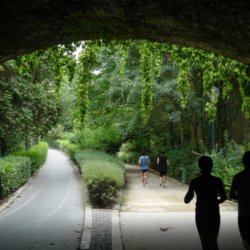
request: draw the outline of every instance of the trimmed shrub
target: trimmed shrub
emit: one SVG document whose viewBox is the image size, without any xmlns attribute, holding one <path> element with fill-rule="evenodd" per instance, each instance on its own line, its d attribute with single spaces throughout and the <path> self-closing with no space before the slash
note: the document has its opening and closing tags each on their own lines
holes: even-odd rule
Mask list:
<svg viewBox="0 0 250 250">
<path fill-rule="evenodd" d="M 40 143 L 34 146 L 28 150 L 22 150 L 14 152 L 12 155 L 17 156 L 25 156 L 30 158 L 31 160 L 31 175 L 32 175 L 42 166 L 46 159 L 47 155 L 48 147 L 48 143 L 44 142 L 40 142 Z"/>
<path fill-rule="evenodd" d="M 104 207 L 108 206 L 115 202 L 117 191 L 124 186 L 124 168 L 122 163 L 118 159 L 107 154 L 102 152 L 94 151 L 85 151 L 83 152 L 77 153 L 75 157 L 79 164 L 81 168 L 82 175 L 87 185 L 92 203 L 95 205 L 100 205 Z"/>
<path fill-rule="evenodd" d="M 6 156 L 8 157 L 0 158 L 0 197 L 2 198 L 8 195 L 13 192 L 25 183 L 27 182 L 31 175 L 31 162 L 30 158 L 26 157 L 16 156 L 18 157 L 12 156 Z"/>
</svg>

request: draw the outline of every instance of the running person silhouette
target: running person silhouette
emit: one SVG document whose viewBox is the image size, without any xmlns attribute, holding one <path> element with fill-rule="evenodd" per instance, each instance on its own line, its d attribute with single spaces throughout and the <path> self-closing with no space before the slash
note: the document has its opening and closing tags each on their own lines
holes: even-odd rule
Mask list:
<svg viewBox="0 0 250 250">
<path fill-rule="evenodd" d="M 188 191 L 184 199 L 184 203 L 189 203 L 193 198 L 195 192 L 197 197 L 196 206 L 195 221 L 201 242 L 203 250 L 219 250 L 218 246 L 217 241 L 220 225 L 220 219 L 219 204 L 225 201 L 227 199 L 223 183 L 221 179 L 217 177 L 210 175 L 213 167 L 213 163 L 212 159 L 208 156 L 202 156 L 199 160 L 198 165 L 201 171 L 201 175 L 193 179 L 190 183 Z M 217 198 L 219 194 L 220 198 Z"/>
<path fill-rule="evenodd" d="M 169 163 L 168 159 L 163 150 L 157 159 L 157 163 L 160 177 L 160 186 L 167 187 L 165 186 L 166 180 L 167 170 Z"/>
<path fill-rule="evenodd" d="M 246 249 L 250 249 L 250 151 L 246 151 L 243 156 L 242 161 L 244 166 L 244 170 L 235 175 L 232 182 L 230 193 L 230 198 L 238 200 L 238 225 L 241 236 L 243 241 L 243 245 L 244 245 Z"/>
</svg>

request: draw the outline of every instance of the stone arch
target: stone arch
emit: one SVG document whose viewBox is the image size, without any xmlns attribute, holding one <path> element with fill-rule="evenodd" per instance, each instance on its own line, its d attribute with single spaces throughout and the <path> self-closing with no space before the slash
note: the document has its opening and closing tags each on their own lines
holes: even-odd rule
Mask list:
<svg viewBox="0 0 250 250">
<path fill-rule="evenodd" d="M 226 0 L 213 1 L 195 0 L 155 0 L 151 1 L 135 0 L 55 0 L 51 1 L 45 0 L 32 1 L 28 0 L 14 0 L 10 1 L 2 1 L 0 11 L 0 63 L 21 54 L 48 47 L 54 44 L 83 40 L 104 38 L 109 39 L 147 39 L 177 43 L 216 52 L 250 65 L 250 2 L 243 0 L 234 1 Z"/>
</svg>

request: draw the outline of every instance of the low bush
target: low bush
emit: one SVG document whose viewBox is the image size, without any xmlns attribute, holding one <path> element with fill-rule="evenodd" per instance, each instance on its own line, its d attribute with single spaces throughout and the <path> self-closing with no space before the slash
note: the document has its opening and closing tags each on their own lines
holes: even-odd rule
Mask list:
<svg viewBox="0 0 250 250">
<path fill-rule="evenodd" d="M 77 153 L 75 157 L 79 164 L 80 165 L 82 174 L 88 188 L 91 200 L 94 205 L 100 205 L 104 207 L 108 206 L 115 202 L 116 196 L 119 189 L 123 187 L 124 183 L 124 168 L 122 162 L 116 158 L 112 156 L 102 152 L 96 151 L 85 151 L 83 152 Z"/>
<path fill-rule="evenodd" d="M 12 155 L 17 156 L 25 156 L 30 158 L 31 160 L 31 175 L 32 175 L 42 166 L 46 159 L 47 155 L 48 148 L 48 144 L 45 142 L 40 142 L 40 143 L 34 146 L 28 150 L 20 150 L 13 153 Z"/>
<path fill-rule="evenodd" d="M 167 152 L 166 153 L 170 162 L 170 164 L 168 168 L 168 175 L 177 179 L 185 183 L 187 183 L 194 177 L 198 175 L 199 171 L 198 167 L 197 162 L 198 157 L 192 153 L 192 148 L 188 146 L 177 149 L 174 149 Z"/>
<path fill-rule="evenodd" d="M 31 162 L 30 158 L 26 157 L 16 156 L 18 157 L 12 156 L 6 156 L 8 157 L 0 158 L 0 197 L 2 198 L 8 195 L 17 189 L 25 183 L 27 182 L 31 175 Z"/>
<path fill-rule="evenodd" d="M 231 185 L 233 176 L 237 173 L 243 169 L 242 162 L 242 157 L 245 151 L 245 147 L 237 144 L 233 141 L 228 141 L 223 149 L 217 150 L 219 149 L 214 150 L 210 155 L 206 150 L 204 155 L 209 155 L 213 160 L 213 166 L 212 174 L 221 178 L 222 179 L 227 193 L 229 192 Z M 197 155 L 193 154 L 188 146 L 184 148 L 182 148 L 169 151 L 168 154 L 170 160 L 170 164 L 168 174 L 173 177 L 187 184 L 190 180 L 199 175 L 198 158 L 204 154 Z"/>
<path fill-rule="evenodd" d="M 232 179 L 234 175 L 243 169 L 242 161 L 242 157 L 244 153 L 245 149 L 243 146 L 239 145 L 232 141 L 231 142 L 227 142 L 223 150 L 216 152 L 215 150 L 211 155 L 214 164 L 213 173 L 214 175 L 219 177 L 223 180 L 225 187 L 226 191 L 229 192 L 231 185 Z"/>
</svg>

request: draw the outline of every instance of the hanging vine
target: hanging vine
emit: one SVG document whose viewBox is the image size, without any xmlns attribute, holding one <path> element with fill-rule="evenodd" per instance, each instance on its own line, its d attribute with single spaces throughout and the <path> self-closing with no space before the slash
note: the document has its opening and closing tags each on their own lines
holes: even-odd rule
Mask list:
<svg viewBox="0 0 250 250">
<path fill-rule="evenodd" d="M 153 62 L 154 69 L 154 73 L 155 77 L 160 77 L 161 73 L 161 67 L 163 63 L 163 58 L 167 51 L 169 47 L 169 44 L 165 43 L 154 42 L 151 46 L 152 46 L 153 50 L 153 54 L 154 64 Z"/>
<path fill-rule="evenodd" d="M 184 107 L 187 104 L 190 90 L 189 73 L 193 67 L 200 70 L 202 74 L 203 84 L 203 95 L 206 101 L 205 106 L 205 110 L 209 119 L 212 120 L 216 117 L 217 105 L 219 96 L 225 99 L 229 97 L 233 87 L 233 82 L 238 83 L 240 88 L 240 92 L 243 99 L 242 110 L 247 118 L 250 114 L 249 111 L 250 107 L 249 96 L 250 83 L 249 78 L 246 73 L 246 66 L 240 63 L 225 57 L 197 49 L 184 47 L 177 45 L 173 45 L 168 47 L 168 50 L 171 54 L 172 61 L 179 65 L 178 84 L 178 88 L 182 94 L 181 102 Z M 213 95 L 213 89 L 217 85 L 222 95 Z"/>
<path fill-rule="evenodd" d="M 122 89 L 122 97 L 124 103 L 125 101 L 124 90 L 126 83 L 126 61 L 128 56 L 127 47 L 126 45 L 120 44 L 122 45 L 118 45 L 118 49 L 120 65 L 120 70 Z"/>
<path fill-rule="evenodd" d="M 246 117 L 249 118 L 250 118 L 250 77 L 246 74 L 247 66 L 245 65 L 239 64 L 239 68 L 235 68 L 236 77 L 240 87 L 240 91 L 242 98 L 242 110 Z"/>
<path fill-rule="evenodd" d="M 91 80 L 92 82 L 93 76 L 93 72 L 96 66 L 97 60 L 96 61 L 96 56 L 98 52 L 98 46 L 94 43 L 87 43 L 80 54 L 79 61 L 77 79 L 76 83 L 77 87 L 77 107 L 78 121 L 80 125 L 80 126 L 84 126 L 85 116 L 86 116 L 89 104 L 89 99 L 88 95 L 89 89 L 89 84 Z"/>
<path fill-rule="evenodd" d="M 142 112 L 142 116 L 145 123 L 147 123 L 150 115 L 150 113 L 152 110 L 152 104 L 153 96 L 152 92 L 153 76 L 153 55 L 150 42 L 144 41 L 143 41 L 139 44 L 140 60 L 140 71 L 142 79 L 141 103 Z"/>
<path fill-rule="evenodd" d="M 191 51 L 188 50 L 188 48 L 183 47 L 175 45 L 171 45 L 173 46 L 169 46 L 168 50 L 171 54 L 171 58 L 173 62 L 177 63 L 179 67 L 178 80 L 178 90 L 180 91 L 181 95 L 181 103 L 182 107 L 185 107 L 188 101 L 190 90 L 190 84 L 189 79 L 188 77 L 191 65 L 191 61 L 189 59 L 191 56 Z"/>
</svg>

